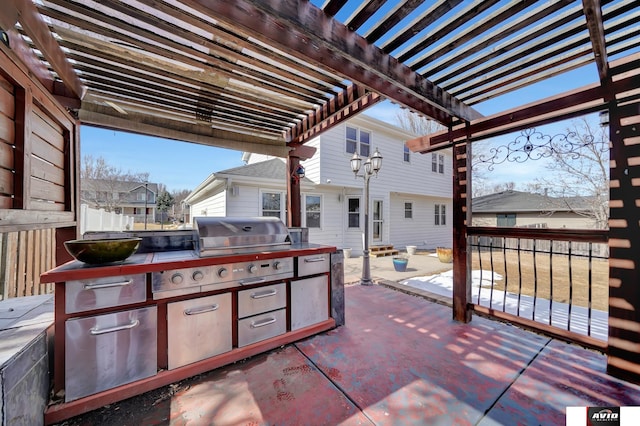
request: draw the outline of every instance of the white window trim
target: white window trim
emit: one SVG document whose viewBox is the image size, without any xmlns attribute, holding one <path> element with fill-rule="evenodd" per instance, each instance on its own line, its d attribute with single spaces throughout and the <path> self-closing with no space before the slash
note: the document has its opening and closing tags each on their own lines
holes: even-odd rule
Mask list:
<svg viewBox="0 0 640 426">
<path fill-rule="evenodd" d="M 402 216 L 404 220 L 414 220 L 415 208 L 414 204 L 416 204 L 411 200 L 404 200 L 403 203 L 403 216 Z M 411 204 L 411 210 L 412 214 L 411 218 L 407 218 L 406 215 L 406 203 Z"/>
<path fill-rule="evenodd" d="M 310 228 L 308 229 L 323 230 L 324 210 L 324 198 L 323 194 L 317 193 L 303 193 L 301 211 L 302 209 L 302 219 L 303 227 L 307 227 L 307 207 L 306 203 L 307 199 L 307 196 L 316 196 L 320 198 L 320 226 L 317 228 Z"/>
<path fill-rule="evenodd" d="M 347 138 L 347 128 L 351 128 L 356 130 L 356 151 L 359 156 L 361 151 L 360 146 L 360 133 L 363 131 L 369 134 L 369 157 L 373 154 L 372 150 L 373 142 L 373 131 L 366 128 L 350 125 L 346 125 L 344 132 L 344 148 L 343 152 L 350 157 L 353 156 L 353 153 L 349 153 L 346 148 Z M 363 163 L 365 160 L 363 157 Z"/>
<path fill-rule="evenodd" d="M 286 216 L 286 192 L 279 190 L 260 189 L 259 194 L 259 216 L 263 216 L 263 202 L 262 204 L 264 194 L 280 194 L 280 218 L 285 224 L 287 219 Z"/>
<path fill-rule="evenodd" d="M 351 195 L 352 196 L 348 195 L 344 198 L 346 198 L 346 220 L 347 222 L 346 227 L 347 231 L 359 231 L 362 229 L 363 219 L 363 197 Z M 358 223 L 358 227 L 349 227 L 349 217 L 350 213 L 349 208 L 349 199 L 357 199 L 359 200 Z"/>
</svg>

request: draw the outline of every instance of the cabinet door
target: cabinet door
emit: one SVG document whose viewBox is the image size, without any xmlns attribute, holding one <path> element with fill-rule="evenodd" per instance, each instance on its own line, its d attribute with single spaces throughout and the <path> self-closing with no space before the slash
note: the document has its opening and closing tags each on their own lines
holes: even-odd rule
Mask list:
<svg viewBox="0 0 640 426">
<path fill-rule="evenodd" d="M 325 275 L 315 277 L 292 281 L 290 286 L 291 292 L 291 330 L 296 330 L 328 319 L 329 311 L 328 277 Z"/>
<path fill-rule="evenodd" d="M 232 298 L 231 293 L 217 295 L 192 299 L 167 304 L 168 352 L 168 368 L 172 369 L 214 356 L 232 350 Z"/>
<path fill-rule="evenodd" d="M 67 319 L 65 326 L 65 401 L 67 402 L 105 390 L 157 374 L 157 310 L 154 306 L 144 308 L 83 318 Z"/>
</svg>

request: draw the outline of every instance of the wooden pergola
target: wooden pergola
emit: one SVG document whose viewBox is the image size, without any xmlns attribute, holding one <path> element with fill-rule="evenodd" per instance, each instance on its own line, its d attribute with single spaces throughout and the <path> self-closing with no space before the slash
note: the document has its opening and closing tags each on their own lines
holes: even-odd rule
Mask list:
<svg viewBox="0 0 640 426">
<path fill-rule="evenodd" d="M 611 122 L 610 323 L 608 349 L 610 373 L 640 382 L 640 289 L 637 284 L 640 259 L 638 153 L 640 110 L 640 8 L 637 1 L 477 1 L 370 0 L 358 2 L 331 0 L 321 3 L 302 0 L 7 0 L 0 9 L 0 29 L 4 30 L 0 51 L 0 231 L 54 229 L 60 241 L 76 237 L 79 200 L 79 126 L 85 124 L 225 148 L 286 157 L 292 174 L 301 160 L 315 154 L 304 142 L 384 99 L 443 124 L 448 130 L 407 142 L 412 151 L 424 153 L 454 147 L 454 230 L 455 266 L 454 319 L 470 321 L 466 260 L 466 231 L 468 223 L 468 149 L 474 140 L 607 109 Z M 593 68 L 594 84 L 566 92 L 486 118 L 473 107 L 535 83 L 545 82 L 581 67 Z M 295 179 L 288 179 L 289 226 L 300 226 L 300 189 Z M 58 250 L 58 264 L 66 259 L 64 250 Z"/>
</svg>

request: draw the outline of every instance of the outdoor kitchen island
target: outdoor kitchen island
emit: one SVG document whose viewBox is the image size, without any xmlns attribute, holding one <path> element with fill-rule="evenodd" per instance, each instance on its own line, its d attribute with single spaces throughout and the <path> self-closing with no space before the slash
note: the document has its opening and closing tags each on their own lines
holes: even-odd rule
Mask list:
<svg viewBox="0 0 640 426">
<path fill-rule="evenodd" d="M 343 279 L 334 272 L 342 270 L 342 256 L 335 247 L 298 242 L 283 247 L 244 253 L 201 256 L 202 250 L 165 250 L 134 254 L 124 261 L 105 265 L 90 265 L 74 260 L 42 274 L 41 281 L 55 283 L 55 308 L 52 400 L 45 412 L 45 424 L 52 424 L 120 400 L 128 398 L 331 329 L 344 322 Z M 339 267 L 331 267 L 338 259 Z"/>
</svg>

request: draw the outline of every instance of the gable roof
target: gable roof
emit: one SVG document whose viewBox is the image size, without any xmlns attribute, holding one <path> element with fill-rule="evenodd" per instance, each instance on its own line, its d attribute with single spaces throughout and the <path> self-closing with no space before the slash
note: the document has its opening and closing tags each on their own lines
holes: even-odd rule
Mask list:
<svg viewBox="0 0 640 426">
<path fill-rule="evenodd" d="M 131 192 L 140 187 L 144 187 L 146 182 L 97 179 L 83 178 L 85 179 L 81 179 L 81 190 L 86 191 L 98 190 L 103 191 L 108 190 L 123 193 Z M 149 182 L 147 185 L 147 189 L 152 192 L 158 194 L 158 184 Z"/>
<path fill-rule="evenodd" d="M 541 194 L 510 190 L 482 196 L 472 198 L 472 213 L 504 213 L 527 212 L 554 211 L 580 211 L 588 209 L 588 197 L 553 197 Z"/>
</svg>

